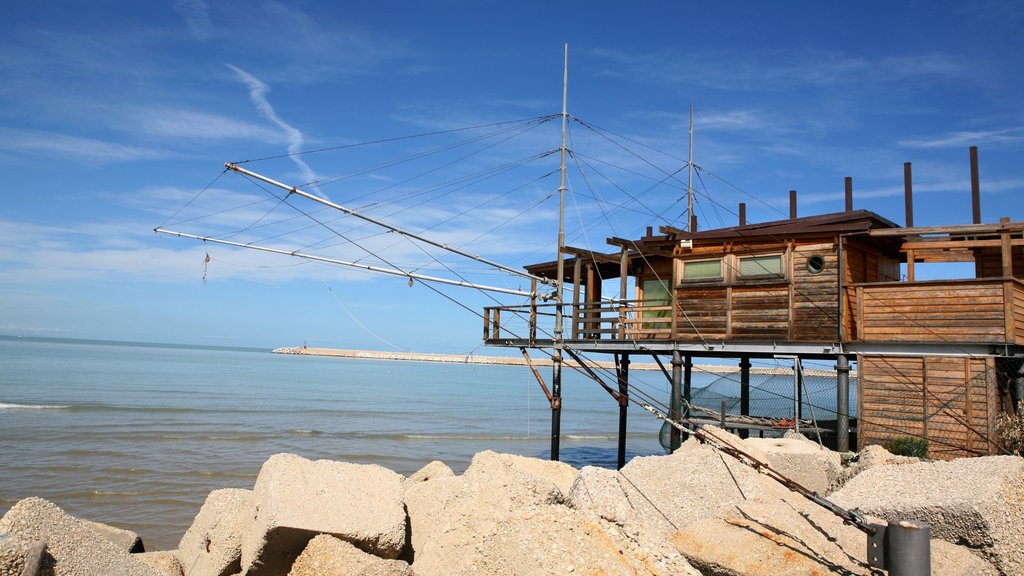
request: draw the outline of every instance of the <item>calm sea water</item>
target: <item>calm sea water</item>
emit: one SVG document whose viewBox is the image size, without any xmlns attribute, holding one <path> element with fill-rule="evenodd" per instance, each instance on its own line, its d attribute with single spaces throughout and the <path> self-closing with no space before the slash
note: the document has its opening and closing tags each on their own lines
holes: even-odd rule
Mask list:
<svg viewBox="0 0 1024 576">
<path fill-rule="evenodd" d="M 290 452 L 308 458 L 379 464 L 406 475 L 437 458 L 461 473 L 475 453 L 485 449 L 548 458 L 550 410 L 528 368 L 376 361 L 278 355 L 266 351 L 9 338 L 0 338 L 0 514 L 22 498 L 36 495 L 53 501 L 74 515 L 138 531 L 150 550 L 174 548 L 211 490 L 227 487 L 251 488 L 262 463 L 273 453 Z M 617 405 L 598 385 L 572 372 L 565 373 L 561 459 L 575 465 L 614 466 L 616 457 Z M 658 441 L 659 422 L 638 408 L 630 408 L 629 455 L 663 453 Z M 647 391 L 669 397 L 662 375 L 634 373 L 631 379 Z"/>
</svg>

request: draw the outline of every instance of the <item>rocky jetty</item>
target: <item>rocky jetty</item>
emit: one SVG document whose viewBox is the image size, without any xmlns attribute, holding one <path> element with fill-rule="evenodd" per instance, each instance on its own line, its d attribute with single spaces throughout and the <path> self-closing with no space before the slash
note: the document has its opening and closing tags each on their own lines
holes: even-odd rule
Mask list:
<svg viewBox="0 0 1024 576">
<path fill-rule="evenodd" d="M 692 439 L 670 456 L 635 458 L 620 471 L 589 467 L 578 470 L 561 463 L 487 451 L 477 454 L 461 476 L 438 461 L 407 477 L 377 466 L 275 455 L 264 464 L 252 490 L 226 489 L 212 492 L 175 550 L 144 552 L 136 534 L 70 516 L 46 500 L 31 497 L 16 504 L 0 521 L 0 576 L 22 576 L 27 560 L 42 560 L 34 575 L 227 576 L 329 576 L 355 574 L 383 576 L 484 575 L 732 575 L 877 574 L 866 563 L 866 535 L 806 498 L 786 489 L 770 477 Z M 874 446 L 844 469 L 838 455 L 800 438 L 745 441 L 715 429 L 715 435 L 825 495 L 841 505 L 868 513 L 875 520 L 924 520 L 932 525 L 932 574 L 1024 574 L 1024 458 L 998 457 L 929 462 L 893 458 Z"/>
</svg>

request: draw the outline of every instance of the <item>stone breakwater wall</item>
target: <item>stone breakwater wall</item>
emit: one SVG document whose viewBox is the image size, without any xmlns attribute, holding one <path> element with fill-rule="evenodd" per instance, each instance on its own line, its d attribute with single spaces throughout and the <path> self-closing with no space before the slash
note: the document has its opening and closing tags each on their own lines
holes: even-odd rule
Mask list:
<svg viewBox="0 0 1024 576">
<path fill-rule="evenodd" d="M 524 358 L 513 356 L 490 356 L 381 351 L 308 347 L 281 347 L 271 351 L 276 354 L 340 357 L 359 359 L 468 364 L 491 365 L 524 366 L 529 365 Z M 695 365 L 693 369 L 695 373 L 704 373 L 716 375 L 739 374 L 738 366 Z M 662 369 L 655 363 L 640 362 L 635 359 L 645 357 L 639 353 L 630 364 L 630 370 L 657 371 Z M 751 374 L 768 375 L 791 375 L 793 370 L 785 368 L 759 368 L 751 368 Z M 803 374 L 818 376 L 834 376 L 836 372 L 825 370 L 805 369 Z M 537 366 L 550 367 L 553 361 L 546 357 L 533 358 L 533 363 Z M 615 369 L 614 362 L 596 361 L 591 364 L 604 369 Z M 566 358 L 564 365 L 570 367 L 577 366 L 576 362 Z M 855 371 L 850 377 L 856 377 Z"/>
<path fill-rule="evenodd" d="M 636 457 L 620 471 L 589 467 L 578 470 L 566 464 L 487 451 L 478 454 L 461 477 L 437 460 L 407 478 L 381 467 L 277 454 L 264 463 L 252 489 L 227 489 L 212 491 L 175 550 L 144 552 L 135 534 L 74 518 L 46 500 L 32 497 L 18 502 L 0 521 L 0 576 L 21 576 L 27 558 L 46 545 L 39 574 L 171 576 L 329 576 L 351 574 L 386 576 L 602 574 L 607 575 L 693 575 L 868 574 L 865 534 L 764 475 L 692 439 L 670 456 Z M 843 469 L 838 455 L 796 435 L 780 439 L 744 440 L 710 427 L 710 432 L 849 508 L 856 507 L 880 520 L 921 519 L 932 525 L 932 574 L 1024 574 L 1024 458 L 1006 456 L 934 462 L 895 457 L 876 446 L 864 451 L 853 465 Z"/>
</svg>

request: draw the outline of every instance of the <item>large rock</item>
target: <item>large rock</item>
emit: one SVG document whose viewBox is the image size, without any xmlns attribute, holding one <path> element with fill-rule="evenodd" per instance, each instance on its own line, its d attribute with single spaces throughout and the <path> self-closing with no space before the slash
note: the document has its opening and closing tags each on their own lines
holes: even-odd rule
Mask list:
<svg viewBox="0 0 1024 576">
<path fill-rule="evenodd" d="M 262 467 L 253 490 L 254 513 L 252 522 L 244 535 L 241 548 L 241 565 L 247 576 L 283 576 L 310 539 L 321 533 L 330 534 L 352 543 L 364 551 L 389 559 L 398 557 L 406 543 L 406 516 L 403 500 L 402 476 L 377 465 L 361 465 L 323 460 L 311 461 L 292 454 L 278 454 L 270 458 Z"/>
<path fill-rule="evenodd" d="M 913 457 L 895 455 L 889 452 L 883 447 L 879 445 L 869 445 L 859 452 L 851 462 L 849 466 L 843 469 L 832 482 L 829 492 L 833 492 L 839 489 L 855 476 L 869 469 L 879 466 L 893 464 L 910 464 L 922 462 L 922 459 Z"/>
<path fill-rule="evenodd" d="M 455 474 L 452 469 L 442 462 L 436 460 L 429 463 L 405 479 L 404 484 L 407 487 L 411 485 L 440 478 L 453 477 Z"/>
<path fill-rule="evenodd" d="M 830 497 L 835 503 L 846 508 L 856 508 L 887 520 L 919 520 L 929 524 L 934 537 L 970 547 L 987 559 L 1005 574 L 1024 574 L 1024 458 L 1013 456 L 994 456 L 979 458 L 967 458 L 944 462 L 922 462 L 913 464 L 880 466 L 863 471 Z"/>
<path fill-rule="evenodd" d="M 789 492 L 776 482 L 737 460 L 691 438 L 671 455 L 633 458 L 619 473 L 617 488 L 610 484 L 613 494 L 607 498 L 610 503 L 615 501 L 614 491 L 621 489 L 625 494 L 631 510 L 610 512 L 612 516 L 653 538 L 663 538 L 699 519 L 717 516 L 721 511 L 747 499 L 780 495 Z M 746 445 L 737 437 L 716 429 L 711 432 L 724 443 L 736 446 L 765 462 L 768 456 Z"/>
<path fill-rule="evenodd" d="M 241 489 L 220 489 L 210 493 L 193 522 L 180 541 L 177 553 L 184 570 L 191 576 L 227 576 L 241 572 L 241 540 L 246 527 L 252 520 L 253 514 L 252 491 Z"/>
<path fill-rule="evenodd" d="M 140 553 L 145 552 L 144 543 L 137 533 L 105 524 L 88 520 L 79 520 L 98 533 L 104 538 L 130 553 Z"/>
<path fill-rule="evenodd" d="M 745 438 L 744 443 L 757 449 L 767 457 L 768 464 L 780 473 L 810 490 L 822 495 L 826 494 L 831 486 L 842 470 L 841 455 L 805 438 L 801 434 L 780 438 Z"/>
<path fill-rule="evenodd" d="M 84 523 L 66 513 L 53 503 L 39 498 L 28 498 L 18 502 L 0 520 L 0 533 L 9 534 L 2 547 L 8 551 L 0 553 L 0 558 L 5 558 L 9 552 L 25 551 L 34 542 L 45 541 L 50 559 L 53 563 L 55 575 L 154 576 L 162 576 L 159 572 L 139 561 L 125 550 L 109 541 Z M 19 572 L 10 572 L 13 576 Z"/>
<path fill-rule="evenodd" d="M 874 573 L 867 563 L 866 535 L 852 526 L 844 524 L 838 517 L 794 493 L 785 499 L 742 502 L 717 517 L 699 520 L 670 536 L 671 541 L 693 566 L 705 573 L 720 576 L 797 576 L 835 574 L 866 575 Z M 935 576 L 990 575 L 996 573 L 992 566 L 963 548 L 933 539 L 931 575 Z"/>
<path fill-rule="evenodd" d="M 164 576 L 184 576 L 184 570 L 177 555 L 176 551 L 157 551 L 145 553 L 137 553 L 136 558 L 140 561 L 155 569 Z M 192 571 L 188 576 L 198 576 L 198 572 Z"/>
<path fill-rule="evenodd" d="M 695 574 L 678 552 L 668 549 L 663 557 L 637 546 L 617 529 L 599 518 L 565 507 L 567 482 L 576 473 L 571 468 L 546 461 L 484 452 L 477 455 L 463 476 L 438 479 L 410 486 L 406 493 L 414 552 L 413 568 L 418 576 L 475 574 L 480 575 L 520 575 L 567 573 L 622 575 L 653 574 Z"/>
<path fill-rule="evenodd" d="M 311 540 L 293 564 L 288 576 L 346 576 L 350 575 L 371 576 L 414 576 L 412 568 L 405 562 L 398 560 L 387 560 L 366 553 L 347 542 L 327 535 L 319 535 Z"/>
</svg>

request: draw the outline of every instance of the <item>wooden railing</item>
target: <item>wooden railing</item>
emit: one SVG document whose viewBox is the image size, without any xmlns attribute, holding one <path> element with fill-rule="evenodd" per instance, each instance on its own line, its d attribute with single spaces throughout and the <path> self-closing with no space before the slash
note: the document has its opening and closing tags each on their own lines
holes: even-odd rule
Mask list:
<svg viewBox="0 0 1024 576">
<path fill-rule="evenodd" d="M 993 278 L 881 283 L 855 285 L 856 339 L 862 341 L 891 342 L 1000 343 L 1024 343 L 1024 285 L 1016 278 Z"/>
</svg>

